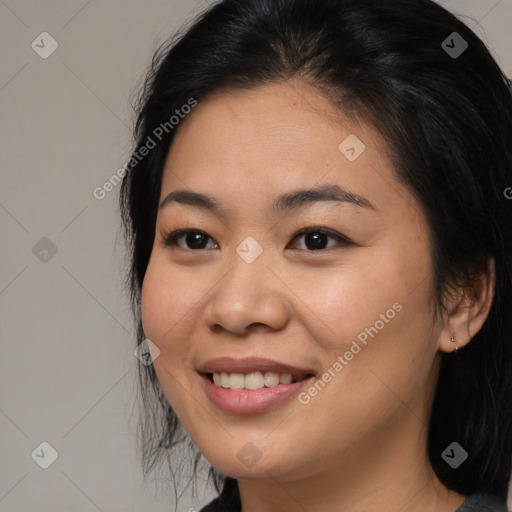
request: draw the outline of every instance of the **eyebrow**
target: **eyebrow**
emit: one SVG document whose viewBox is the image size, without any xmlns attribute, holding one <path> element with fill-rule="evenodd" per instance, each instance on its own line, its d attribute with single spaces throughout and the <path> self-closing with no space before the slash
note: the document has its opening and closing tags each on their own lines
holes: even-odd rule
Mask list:
<svg viewBox="0 0 512 512">
<path fill-rule="evenodd" d="M 272 205 L 273 210 L 280 212 L 286 212 L 311 204 L 318 202 L 328 202 L 349 203 L 361 207 L 377 211 L 377 209 L 369 200 L 362 196 L 351 192 L 337 185 L 331 184 L 307 189 L 301 189 L 280 195 L 274 201 Z M 223 209 L 223 205 L 213 197 L 211 196 L 187 190 L 178 190 L 170 193 L 164 198 L 160 205 L 160 210 L 173 203 L 183 204 L 211 211 L 217 212 Z"/>
</svg>

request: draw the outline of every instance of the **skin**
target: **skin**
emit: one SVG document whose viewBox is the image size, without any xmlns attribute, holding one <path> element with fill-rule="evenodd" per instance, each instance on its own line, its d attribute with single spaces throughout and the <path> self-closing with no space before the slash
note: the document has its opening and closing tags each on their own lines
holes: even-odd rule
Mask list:
<svg viewBox="0 0 512 512">
<path fill-rule="evenodd" d="M 349 120 L 314 89 L 296 80 L 217 95 L 201 102 L 181 124 L 167 158 L 163 175 L 161 200 L 174 190 L 187 189 L 213 196 L 224 205 L 218 213 L 175 202 L 159 210 L 154 246 L 143 284 L 142 319 L 146 336 L 162 351 L 153 363 L 165 394 L 188 433 L 209 462 L 225 474 L 238 479 L 243 512 L 304 511 L 455 511 L 466 498 L 445 488 L 432 471 L 426 452 L 427 424 L 442 351 L 449 352 L 456 347 L 450 340 L 455 333 L 459 349 L 479 330 L 488 313 L 493 294 L 492 277 L 484 277 L 469 301 L 464 289 L 449 305 L 449 316 L 434 318 L 430 247 L 426 220 L 412 194 L 396 179 L 386 142 L 371 125 Z M 397 302 L 403 307 L 306 406 L 295 398 L 271 411 L 245 416 L 220 411 L 207 397 L 197 371 L 198 365 L 218 356 L 262 356 L 313 370 L 320 377 L 367 327 L 373 326 Z M 270 208 L 273 199 L 284 192 L 331 183 L 369 199 L 377 211 L 348 203 L 316 202 L 279 215 Z M 321 237 L 327 248 L 314 251 L 306 247 L 306 236 L 295 236 L 303 227 L 325 227 L 355 242 L 341 245 L 335 238 Z M 185 228 L 207 232 L 206 249 L 193 249 L 182 236 L 177 246 L 167 247 L 161 242 L 170 230 Z M 365 143 L 367 149 L 352 163 L 337 148 L 350 133 Z M 262 246 L 263 253 L 250 265 L 236 253 L 237 246 L 250 235 Z M 257 463 L 249 469 L 236 454 L 250 440 L 262 454 Z"/>
</svg>

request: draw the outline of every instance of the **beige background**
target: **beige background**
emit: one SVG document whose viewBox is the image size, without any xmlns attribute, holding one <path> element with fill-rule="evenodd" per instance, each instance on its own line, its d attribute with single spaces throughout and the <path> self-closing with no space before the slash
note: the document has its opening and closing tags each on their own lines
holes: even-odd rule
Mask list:
<svg viewBox="0 0 512 512">
<path fill-rule="evenodd" d="M 0 0 L 0 91 L 1 133 L 0 230 L 1 234 L 0 287 L 0 334 L 2 342 L 0 404 L 0 512 L 170 511 L 174 509 L 174 492 L 165 486 L 163 474 L 144 485 L 135 451 L 135 414 L 133 409 L 137 360 L 132 353 L 135 344 L 129 308 L 122 286 L 122 247 L 120 243 L 116 188 L 100 201 L 92 193 L 119 169 L 129 156 L 132 119 L 130 101 L 156 47 L 184 21 L 207 5 L 206 0 L 45 0 Z M 467 23 L 477 28 L 508 75 L 512 78 L 512 0 L 448 0 L 440 2 L 455 12 L 472 16 Z M 40 33 L 47 32 L 59 43 L 57 51 L 44 60 L 30 46 Z M 58 452 L 58 457 L 48 469 L 40 468 L 30 455 L 45 440 Z M 214 496 L 211 490 L 196 501 L 187 496 L 180 503 L 178 511 L 199 508 Z M 51 48 L 49 39 L 45 39 L 45 51 Z"/>
</svg>

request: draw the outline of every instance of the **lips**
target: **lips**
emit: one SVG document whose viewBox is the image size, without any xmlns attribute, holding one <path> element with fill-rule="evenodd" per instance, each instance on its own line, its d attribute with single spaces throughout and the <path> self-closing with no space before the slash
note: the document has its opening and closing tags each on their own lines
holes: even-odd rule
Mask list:
<svg viewBox="0 0 512 512">
<path fill-rule="evenodd" d="M 272 387 L 265 387 L 258 389 L 227 389 L 217 385 L 210 381 L 206 374 L 200 374 L 203 385 L 204 392 L 212 404 L 225 413 L 240 415 L 262 414 L 280 407 L 293 407 L 297 407 L 296 402 L 293 401 L 293 397 L 299 393 L 309 384 L 314 377 L 293 383 L 276 385 Z"/>
<path fill-rule="evenodd" d="M 307 377 L 315 375 L 315 371 L 310 368 L 306 368 L 299 366 L 295 366 L 288 364 L 265 358 L 255 357 L 237 359 L 229 357 L 223 357 L 210 360 L 200 365 L 197 370 L 200 373 L 209 377 L 214 373 L 226 373 L 231 374 L 235 373 L 248 374 L 255 372 L 272 372 L 280 374 L 290 374 L 294 381 L 302 380 Z"/>
</svg>

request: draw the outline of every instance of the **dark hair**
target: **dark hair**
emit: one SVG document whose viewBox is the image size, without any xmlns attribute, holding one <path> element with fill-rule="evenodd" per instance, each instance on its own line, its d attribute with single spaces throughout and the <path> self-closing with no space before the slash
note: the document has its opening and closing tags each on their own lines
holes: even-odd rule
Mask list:
<svg viewBox="0 0 512 512">
<path fill-rule="evenodd" d="M 512 185 L 512 96 L 506 78 L 482 41 L 465 24 L 432 0 L 224 0 L 210 7 L 195 22 L 156 52 L 137 106 L 134 155 L 174 113 L 193 98 L 199 102 L 217 92 L 248 88 L 298 78 L 323 93 L 346 115 L 366 121 L 378 130 L 388 143 L 397 175 L 419 202 L 429 225 L 437 312 L 446 310 L 444 303 L 456 286 L 470 286 L 476 272 L 486 268 L 490 257 L 495 258 L 496 292 L 487 321 L 467 346 L 454 353 L 444 353 L 429 426 L 428 451 L 431 464 L 443 485 L 464 495 L 484 490 L 506 500 L 512 461 L 512 314 L 512 200 L 506 200 L 505 190 Z M 176 131 L 168 125 L 156 147 L 134 164 L 122 183 L 120 205 L 131 258 L 128 279 L 138 330 L 138 344 L 145 339 L 140 317 L 141 287 L 153 245 L 164 162 Z M 188 438 L 164 395 L 152 366 L 139 365 L 145 411 L 143 415 L 143 465 L 147 473 L 165 453 L 169 460 L 170 448 Z M 447 465 L 440 455 L 455 440 L 470 454 L 468 458 L 456 471 Z M 450 54 L 443 43 L 456 32 L 469 44 L 461 55 Z M 210 474 L 218 492 L 225 477 L 211 466 Z M 194 472 L 201 456 L 191 439 L 188 445 L 195 452 Z"/>
</svg>

